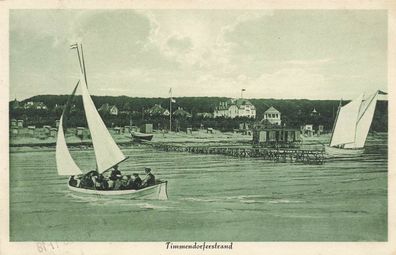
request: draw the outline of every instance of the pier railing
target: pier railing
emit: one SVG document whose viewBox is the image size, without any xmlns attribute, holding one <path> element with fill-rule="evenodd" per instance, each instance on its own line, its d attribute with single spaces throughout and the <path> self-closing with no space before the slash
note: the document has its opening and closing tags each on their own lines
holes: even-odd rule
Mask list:
<svg viewBox="0 0 396 255">
<path fill-rule="evenodd" d="M 223 155 L 242 158 L 257 158 L 279 162 L 287 162 L 309 164 L 323 164 L 325 160 L 324 151 L 322 150 L 298 149 L 284 148 L 286 149 L 278 148 L 277 149 L 271 148 L 256 148 L 250 147 L 218 146 L 189 146 L 172 144 L 158 143 L 154 143 L 150 145 L 159 150 L 165 151 L 186 152 L 198 154 L 212 154 Z"/>
</svg>

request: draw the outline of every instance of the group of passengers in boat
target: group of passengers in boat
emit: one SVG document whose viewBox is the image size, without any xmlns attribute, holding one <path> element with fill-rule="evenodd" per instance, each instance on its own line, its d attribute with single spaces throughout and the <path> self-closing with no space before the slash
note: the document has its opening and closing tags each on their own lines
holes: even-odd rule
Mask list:
<svg viewBox="0 0 396 255">
<path fill-rule="evenodd" d="M 120 170 L 118 170 L 118 165 L 115 165 L 109 175 L 100 174 L 94 170 L 82 175 L 75 175 L 70 177 L 69 184 L 71 186 L 80 188 L 102 190 L 129 190 L 131 189 L 136 190 L 144 188 L 155 185 L 155 176 L 151 172 L 151 168 L 145 168 L 145 172 L 146 176 L 143 180 L 140 178 L 139 174 L 135 173 L 131 175 L 122 175 Z"/>
</svg>

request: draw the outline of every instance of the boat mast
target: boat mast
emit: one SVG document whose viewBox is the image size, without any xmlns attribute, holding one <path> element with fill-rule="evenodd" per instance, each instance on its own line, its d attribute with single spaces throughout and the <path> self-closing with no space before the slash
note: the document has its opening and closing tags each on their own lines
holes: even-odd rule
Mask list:
<svg viewBox="0 0 396 255">
<path fill-rule="evenodd" d="M 88 87 L 87 80 L 85 64 L 83 52 L 83 49 L 82 44 L 81 44 L 76 43 L 72 45 L 71 44 L 70 49 L 76 49 L 77 51 L 78 58 L 79 62 L 80 68 L 81 73 L 84 75 L 84 79 L 87 87 Z M 81 54 L 80 56 L 80 51 L 79 47 L 81 47 Z"/>
<path fill-rule="evenodd" d="M 81 49 L 82 65 L 83 72 L 85 81 L 87 88 L 88 88 L 87 78 L 86 73 L 85 62 L 83 52 L 83 47 L 81 43 L 80 45 Z"/>
<path fill-rule="evenodd" d="M 172 99 L 173 101 L 172 96 L 172 89 L 171 87 L 169 91 L 170 95 L 170 108 L 169 123 L 169 132 L 171 132 L 172 122 Z"/>
<path fill-rule="evenodd" d="M 330 144 L 331 144 L 333 137 L 335 128 L 338 118 L 338 117 L 342 103 L 342 99 L 341 97 L 337 111 L 336 117 L 334 122 L 333 125 L 331 137 L 329 145 Z"/>
<path fill-rule="evenodd" d="M 83 73 L 83 69 L 80 55 L 79 48 L 77 43 L 70 45 L 70 49 L 76 49 L 77 51 L 77 52 L 79 63 L 81 73 Z"/>
<path fill-rule="evenodd" d="M 356 120 L 355 127 L 354 138 L 354 142 L 353 144 L 357 143 L 356 142 L 356 138 L 357 134 L 358 124 L 360 119 L 359 114 L 362 108 L 363 103 L 365 95 L 365 93 L 363 93 L 362 98 L 360 102 L 360 104 L 358 114 L 358 118 Z"/>
</svg>

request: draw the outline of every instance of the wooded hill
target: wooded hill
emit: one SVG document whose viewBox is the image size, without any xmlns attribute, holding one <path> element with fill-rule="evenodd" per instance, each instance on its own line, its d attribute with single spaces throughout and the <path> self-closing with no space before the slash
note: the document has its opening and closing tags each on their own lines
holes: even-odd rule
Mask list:
<svg viewBox="0 0 396 255">
<path fill-rule="evenodd" d="M 180 97 L 174 98 L 177 102 L 172 104 L 173 111 L 180 107 L 192 114 L 192 118 L 188 119 L 178 118 L 175 117 L 174 121 L 181 129 L 188 127 L 198 128 L 202 124 L 206 127 L 211 127 L 223 130 L 231 130 L 239 127 L 239 123 L 244 122 L 249 122 L 260 121 L 263 117 L 264 112 L 272 105 L 282 113 L 282 122 L 289 127 L 298 127 L 305 124 L 324 125 L 325 130 L 331 130 L 336 115 L 339 102 L 338 100 L 318 100 L 296 99 L 248 99 L 256 108 L 256 120 L 251 120 L 243 118 L 229 119 L 222 118 L 210 119 L 197 116 L 197 113 L 210 112 L 211 114 L 219 103 L 228 99 L 224 97 Z M 154 116 L 149 116 L 144 112 L 156 104 L 160 104 L 164 109 L 169 109 L 169 98 L 144 98 L 121 96 L 116 97 L 108 96 L 91 96 L 97 108 L 99 108 L 104 104 L 115 105 L 121 113 L 117 116 L 101 113 L 101 114 L 107 126 L 121 126 L 128 125 L 132 119 L 133 125 L 139 125 L 145 123 L 153 123 L 155 128 L 168 128 L 168 117 Z M 68 95 L 39 95 L 24 100 L 20 102 L 20 106 L 29 101 L 38 102 L 43 102 L 48 108 L 48 110 L 41 110 L 17 108 L 13 109 L 10 101 L 10 119 L 23 119 L 26 125 L 35 125 L 39 127 L 42 125 L 54 125 L 56 119 L 59 119 L 62 112 L 62 107 L 54 107 L 57 105 L 64 105 L 69 97 Z M 378 101 L 374 118 L 371 130 L 381 132 L 387 131 L 388 119 L 388 101 Z M 76 96 L 73 101 L 75 107 L 68 120 L 68 126 L 86 126 L 81 96 Z M 311 113 L 315 107 L 318 114 L 314 115 Z M 343 102 L 345 105 L 348 101 Z"/>
</svg>

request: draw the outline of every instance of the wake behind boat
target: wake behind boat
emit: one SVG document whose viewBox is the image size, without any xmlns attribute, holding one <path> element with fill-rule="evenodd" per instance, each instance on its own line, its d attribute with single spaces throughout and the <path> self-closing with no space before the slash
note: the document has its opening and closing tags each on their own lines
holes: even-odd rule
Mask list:
<svg viewBox="0 0 396 255">
<path fill-rule="evenodd" d="M 118 169 L 118 165 L 127 159 L 115 142 L 107 129 L 96 108 L 88 91 L 83 54 L 82 46 L 76 44 L 71 47 L 77 49 L 80 64 L 81 76 L 80 80 L 75 87 L 64 109 L 60 119 L 56 147 L 56 162 L 58 174 L 64 176 L 70 176 L 68 186 L 70 190 L 87 194 L 128 196 L 133 199 L 138 198 L 167 199 L 167 181 L 155 181 L 154 176 L 150 173 L 150 169 L 146 167 L 146 172 L 147 176 L 151 176 L 151 181 L 143 181 L 142 185 L 133 185 L 134 178 L 127 176 L 122 176 Z M 72 98 L 81 82 L 80 87 L 83 101 L 83 105 L 93 145 L 97 167 L 96 170 L 84 174 L 72 157 L 66 143 L 63 127 L 64 117 L 70 107 Z M 96 185 L 92 179 L 100 178 L 101 182 Z M 110 169 L 114 169 L 109 177 L 105 177 Z M 92 181 L 93 186 L 85 184 Z M 119 174 L 112 176 L 117 170 Z M 104 182 L 108 186 L 102 186 Z"/>
<path fill-rule="evenodd" d="M 325 146 L 325 151 L 328 157 L 351 157 L 363 155 L 365 142 L 372 122 L 379 94 L 387 94 L 379 90 L 365 99 L 363 95 L 361 95 L 354 100 L 343 106 L 339 106 L 331 137 L 330 144 Z"/>
</svg>

